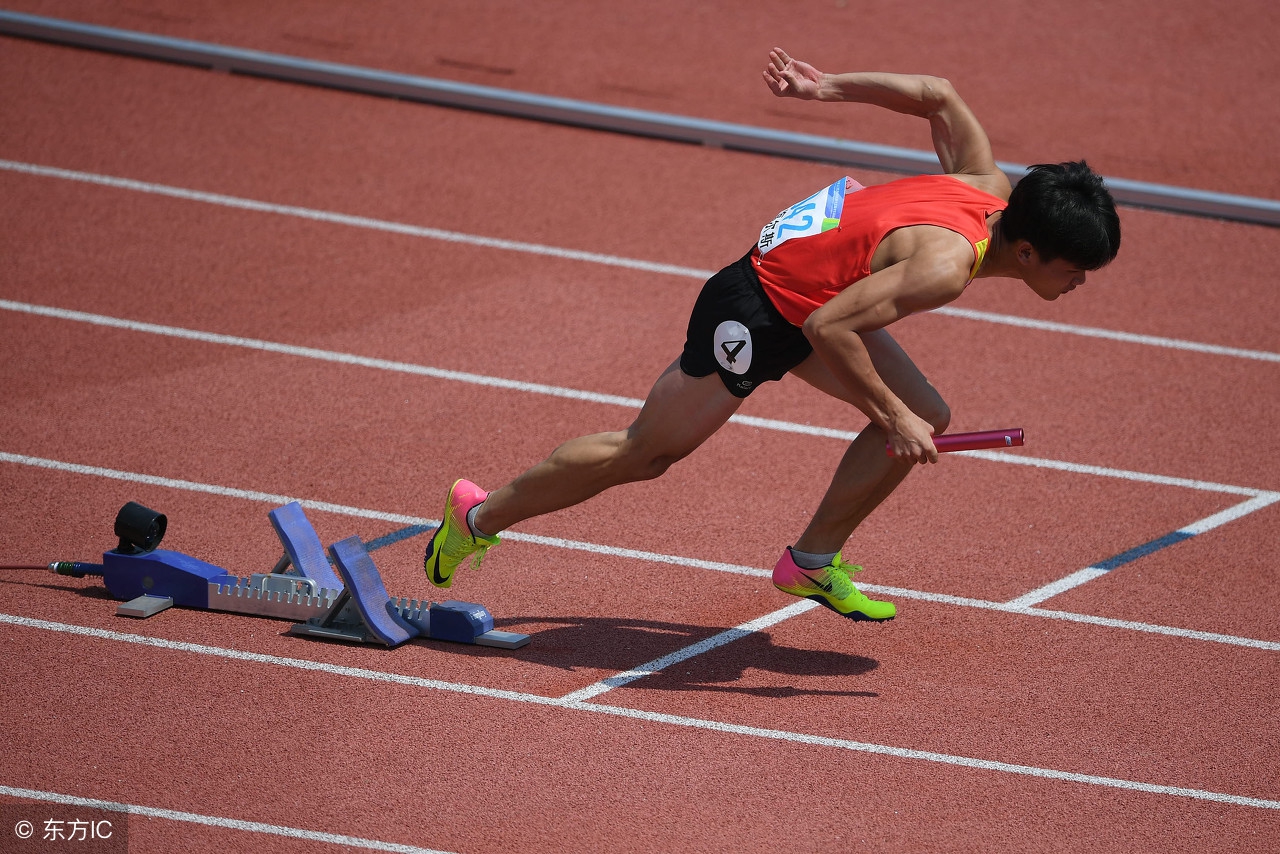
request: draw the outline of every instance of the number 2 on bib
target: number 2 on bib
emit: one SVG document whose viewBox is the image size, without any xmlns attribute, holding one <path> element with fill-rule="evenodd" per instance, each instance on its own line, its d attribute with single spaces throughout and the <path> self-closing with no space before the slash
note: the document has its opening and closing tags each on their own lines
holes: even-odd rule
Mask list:
<svg viewBox="0 0 1280 854">
<path fill-rule="evenodd" d="M 761 255 L 766 254 L 788 240 L 822 233 L 838 226 L 843 209 L 846 193 L 862 189 L 862 185 L 850 178 L 842 178 L 826 188 L 784 210 L 761 230 L 758 245 Z"/>
</svg>

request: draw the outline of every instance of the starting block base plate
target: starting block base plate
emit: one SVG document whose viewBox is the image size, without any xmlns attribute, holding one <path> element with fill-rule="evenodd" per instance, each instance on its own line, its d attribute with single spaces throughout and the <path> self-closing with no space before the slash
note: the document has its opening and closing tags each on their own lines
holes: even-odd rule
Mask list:
<svg viewBox="0 0 1280 854">
<path fill-rule="evenodd" d="M 505 649 L 517 649 L 527 645 L 530 641 L 529 635 L 515 633 L 497 630 L 491 630 L 475 637 L 474 645 Z"/>
<path fill-rule="evenodd" d="M 290 636 L 307 637 L 361 644 L 379 642 L 377 638 L 364 631 L 347 627 L 329 626 L 322 626 L 310 623 L 296 623 L 285 632 Z"/>
<path fill-rule="evenodd" d="M 357 628 L 342 626 L 321 626 L 314 623 L 296 623 L 287 630 L 286 634 L 293 636 L 306 637 L 360 644 L 378 642 L 377 638 L 368 633 Z M 491 630 L 475 637 L 470 643 L 479 646 L 511 650 L 518 649 L 528 644 L 531 639 L 529 635 L 496 630 Z M 446 640 L 439 638 L 430 638 L 424 635 L 423 639 Z"/>
<path fill-rule="evenodd" d="M 174 602 L 173 598 L 149 595 L 143 595 L 118 605 L 116 612 L 117 616 L 127 616 L 137 618 L 147 618 L 168 609 L 173 606 Z"/>
</svg>

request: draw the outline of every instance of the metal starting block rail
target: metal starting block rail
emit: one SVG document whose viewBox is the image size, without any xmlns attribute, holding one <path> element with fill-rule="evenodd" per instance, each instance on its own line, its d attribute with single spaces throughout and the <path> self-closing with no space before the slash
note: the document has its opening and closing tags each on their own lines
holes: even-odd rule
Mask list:
<svg viewBox="0 0 1280 854">
<path fill-rule="evenodd" d="M 372 559 L 359 537 L 350 537 L 329 547 L 332 563 L 298 501 L 273 510 L 268 515 L 285 551 L 271 572 L 239 577 L 188 555 L 156 548 L 167 524 L 165 517 L 130 501 L 116 518 L 116 534 L 121 537 L 119 548 L 104 553 L 102 565 L 66 562 L 50 564 L 54 572 L 76 576 L 101 575 L 111 595 L 123 601 L 116 614 L 143 619 L 175 606 L 290 620 L 296 622 L 287 634 L 395 647 L 417 637 L 508 649 L 520 648 L 531 640 L 527 635 L 495 630 L 493 617 L 483 605 L 452 600 L 437 603 L 390 597 Z"/>
</svg>

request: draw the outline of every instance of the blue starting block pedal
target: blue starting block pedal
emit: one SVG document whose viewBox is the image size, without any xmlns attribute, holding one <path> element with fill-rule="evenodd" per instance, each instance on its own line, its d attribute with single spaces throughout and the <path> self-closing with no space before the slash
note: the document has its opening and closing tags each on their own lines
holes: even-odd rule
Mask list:
<svg viewBox="0 0 1280 854">
<path fill-rule="evenodd" d="M 272 574 L 297 574 L 314 581 L 321 589 L 340 590 L 342 585 L 329 564 L 323 545 L 304 512 L 300 503 L 295 501 L 269 512 L 268 516 L 285 550 L 285 554 L 272 570 Z"/>
<path fill-rule="evenodd" d="M 507 649 L 518 649 L 530 641 L 529 635 L 494 630 L 493 617 L 483 605 L 452 600 L 435 604 L 409 599 L 393 599 L 388 593 L 373 561 L 359 538 L 351 537 L 332 545 L 329 551 L 342 583 L 342 590 L 324 615 L 293 625 L 287 634 L 363 643 L 378 643 L 393 648 L 415 637 L 419 637 Z"/>
</svg>

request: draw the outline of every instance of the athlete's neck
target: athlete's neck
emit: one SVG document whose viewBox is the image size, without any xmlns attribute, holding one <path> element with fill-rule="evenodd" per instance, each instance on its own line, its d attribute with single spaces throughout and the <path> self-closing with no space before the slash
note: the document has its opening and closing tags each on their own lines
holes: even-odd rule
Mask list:
<svg viewBox="0 0 1280 854">
<path fill-rule="evenodd" d="M 989 247 L 977 272 L 973 279 L 997 277 L 1019 278 L 1017 261 L 1012 257 L 1013 249 L 1006 241 L 1000 226 L 1002 212 L 996 212 L 987 217 L 987 226 L 990 237 Z"/>
</svg>

